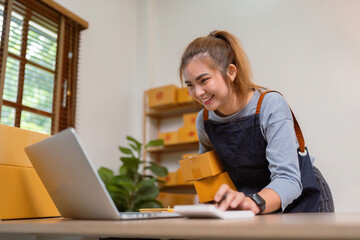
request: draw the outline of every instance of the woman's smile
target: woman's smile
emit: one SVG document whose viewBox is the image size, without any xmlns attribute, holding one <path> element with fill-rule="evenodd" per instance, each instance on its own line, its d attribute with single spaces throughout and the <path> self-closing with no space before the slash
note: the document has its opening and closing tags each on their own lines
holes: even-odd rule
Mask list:
<svg viewBox="0 0 360 240">
<path fill-rule="evenodd" d="M 212 96 L 204 98 L 201 99 L 202 104 L 204 105 L 208 105 L 211 101 L 213 99 L 214 95 L 212 95 Z"/>
</svg>

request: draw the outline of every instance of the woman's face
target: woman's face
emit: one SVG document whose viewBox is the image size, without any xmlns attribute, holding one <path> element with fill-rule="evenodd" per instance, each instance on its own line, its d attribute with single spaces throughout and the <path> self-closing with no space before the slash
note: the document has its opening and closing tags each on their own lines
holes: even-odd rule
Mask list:
<svg viewBox="0 0 360 240">
<path fill-rule="evenodd" d="M 219 71 L 215 70 L 215 71 L 210 68 L 204 63 L 198 59 L 191 61 L 184 69 L 185 84 L 187 85 L 191 97 L 201 104 L 210 111 L 217 111 L 224 115 L 229 115 L 233 113 L 231 108 L 232 106 L 232 92 L 225 80 Z M 234 65 L 230 65 L 227 73 L 230 80 L 234 79 L 237 71 L 233 71 L 232 66 L 236 69 Z"/>
</svg>

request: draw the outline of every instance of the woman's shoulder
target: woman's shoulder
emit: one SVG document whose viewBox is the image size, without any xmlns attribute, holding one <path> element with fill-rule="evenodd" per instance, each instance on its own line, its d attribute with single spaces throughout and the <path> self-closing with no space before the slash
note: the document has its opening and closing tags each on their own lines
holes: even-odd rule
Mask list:
<svg viewBox="0 0 360 240">
<path fill-rule="evenodd" d="M 203 117 L 203 113 L 204 109 L 202 109 L 198 112 L 196 120 L 196 124 L 197 126 L 202 125 L 203 125 L 203 121 L 204 121 Z"/>
<path fill-rule="evenodd" d="M 285 101 L 285 99 L 281 93 L 275 90 L 265 90 L 260 92 L 263 93 L 267 91 L 269 91 L 265 94 L 263 102 L 264 101 L 265 102 L 274 102 L 279 101 L 277 102 L 284 101 Z"/>
<path fill-rule="evenodd" d="M 272 117 L 277 116 L 277 118 L 284 119 L 292 119 L 291 114 L 291 112 L 289 106 L 287 102 L 281 93 L 277 92 L 268 92 L 264 97 L 260 110 L 260 114 L 264 116 Z"/>
</svg>

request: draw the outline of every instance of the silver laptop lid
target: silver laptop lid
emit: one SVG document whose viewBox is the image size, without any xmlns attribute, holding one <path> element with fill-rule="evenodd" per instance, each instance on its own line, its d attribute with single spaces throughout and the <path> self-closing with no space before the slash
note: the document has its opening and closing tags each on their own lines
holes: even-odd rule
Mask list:
<svg viewBox="0 0 360 240">
<path fill-rule="evenodd" d="M 83 147 L 74 129 L 70 128 L 42 141 L 25 148 L 27 155 L 61 215 L 66 218 L 91 219 L 118 219 L 119 215 L 118 211 L 99 176 Z"/>
</svg>

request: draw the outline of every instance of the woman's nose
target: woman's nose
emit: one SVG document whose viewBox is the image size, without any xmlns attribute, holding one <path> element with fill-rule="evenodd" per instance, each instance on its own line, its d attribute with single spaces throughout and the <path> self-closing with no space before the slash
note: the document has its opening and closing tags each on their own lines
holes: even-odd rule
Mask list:
<svg viewBox="0 0 360 240">
<path fill-rule="evenodd" d="M 204 90 L 201 86 L 195 86 L 195 96 L 198 97 L 202 96 L 203 95 L 205 91 Z"/>
</svg>

